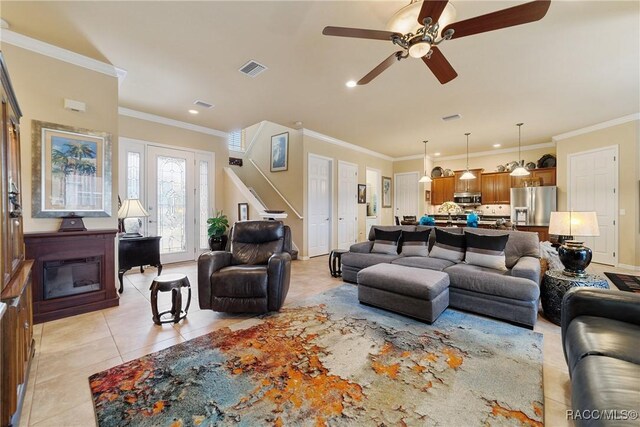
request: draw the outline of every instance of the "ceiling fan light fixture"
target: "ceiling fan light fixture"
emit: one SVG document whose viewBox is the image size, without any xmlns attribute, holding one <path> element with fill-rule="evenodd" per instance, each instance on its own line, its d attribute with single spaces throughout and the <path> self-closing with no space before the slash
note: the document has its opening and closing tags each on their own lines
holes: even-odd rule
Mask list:
<svg viewBox="0 0 640 427">
<path fill-rule="evenodd" d="M 424 40 L 418 41 L 420 42 L 415 43 L 409 47 L 409 55 L 414 58 L 420 58 L 428 54 L 431 49 L 431 43 Z"/>
<path fill-rule="evenodd" d="M 402 8 L 391 17 L 387 24 L 387 30 L 403 34 L 411 33 L 416 34 L 418 29 L 422 27 L 417 21 L 422 5 L 422 1 L 417 0 L 413 0 L 410 4 Z M 457 12 L 454 6 L 449 2 L 442 13 L 438 21 L 439 25 L 438 38 L 442 37 L 441 34 L 442 29 L 455 21 Z"/>
</svg>

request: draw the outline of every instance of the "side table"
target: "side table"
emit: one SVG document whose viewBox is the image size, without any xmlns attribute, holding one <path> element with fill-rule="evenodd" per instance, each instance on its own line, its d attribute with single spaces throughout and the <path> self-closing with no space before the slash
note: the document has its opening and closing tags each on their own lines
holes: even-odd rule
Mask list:
<svg viewBox="0 0 640 427">
<path fill-rule="evenodd" d="M 183 274 L 165 274 L 167 275 L 155 277 L 150 288 L 151 294 L 151 305 L 153 317 L 152 318 L 155 324 L 160 325 L 164 323 L 177 323 L 186 317 L 191 301 L 191 290 L 190 283 L 187 276 Z M 172 292 L 172 305 L 170 310 L 159 312 L 158 307 L 158 292 Z M 186 287 L 188 291 L 186 307 L 182 309 L 182 297 L 181 288 Z M 164 320 L 161 317 L 166 314 L 170 314 L 171 318 Z"/>
<path fill-rule="evenodd" d="M 134 267 L 140 267 L 140 272 L 143 273 L 145 264 L 157 267 L 158 271 L 158 276 L 160 276 L 162 271 L 162 265 L 160 261 L 160 249 L 159 247 L 161 236 L 148 236 L 150 237 L 118 238 L 118 256 L 119 264 L 118 277 L 120 285 L 119 293 L 123 293 L 123 276 L 126 271 Z"/>
<path fill-rule="evenodd" d="M 561 312 L 562 300 L 564 296 L 571 288 L 578 287 L 590 287 L 608 289 L 609 287 L 607 280 L 601 276 L 589 274 L 584 277 L 572 277 L 564 275 L 561 270 L 547 270 L 543 278 L 541 286 L 541 301 L 545 317 L 559 326 L 561 322 Z"/>
<path fill-rule="evenodd" d="M 331 251 L 329 258 L 329 264 L 330 272 L 332 277 L 341 277 L 342 272 L 341 267 L 341 255 L 348 252 L 348 250 L 339 249 L 335 249 Z"/>
</svg>

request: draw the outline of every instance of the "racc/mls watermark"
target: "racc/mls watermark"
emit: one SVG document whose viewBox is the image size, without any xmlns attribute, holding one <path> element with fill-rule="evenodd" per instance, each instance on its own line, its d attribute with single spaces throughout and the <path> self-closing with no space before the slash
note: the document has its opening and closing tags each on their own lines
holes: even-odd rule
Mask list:
<svg viewBox="0 0 640 427">
<path fill-rule="evenodd" d="M 566 410 L 566 418 L 570 420 L 602 420 L 615 421 L 638 420 L 638 411 L 634 410 L 614 409 L 604 409 L 600 410 L 596 409 L 597 410 Z"/>
</svg>

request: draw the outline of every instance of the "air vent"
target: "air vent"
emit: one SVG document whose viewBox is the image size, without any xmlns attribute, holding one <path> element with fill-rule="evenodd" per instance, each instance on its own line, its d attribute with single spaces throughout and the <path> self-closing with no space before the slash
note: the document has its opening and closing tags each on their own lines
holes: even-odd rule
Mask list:
<svg viewBox="0 0 640 427">
<path fill-rule="evenodd" d="M 239 70 L 240 72 L 253 78 L 267 69 L 267 67 L 253 60 L 252 60 L 243 65 Z"/>
<path fill-rule="evenodd" d="M 461 115 L 459 114 L 455 114 L 453 115 L 447 116 L 440 118 L 444 121 L 447 121 L 456 120 L 461 118 Z"/>
<path fill-rule="evenodd" d="M 208 109 L 213 107 L 214 105 L 204 101 L 200 100 L 196 100 L 195 102 L 194 100 L 194 105 L 195 105 Z"/>
</svg>

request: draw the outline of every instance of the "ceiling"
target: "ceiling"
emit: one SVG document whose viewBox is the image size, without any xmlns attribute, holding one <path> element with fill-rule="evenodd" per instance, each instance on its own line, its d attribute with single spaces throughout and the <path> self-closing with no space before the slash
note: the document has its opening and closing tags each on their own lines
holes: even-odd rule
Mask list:
<svg viewBox="0 0 640 427">
<path fill-rule="evenodd" d="M 439 46 L 460 76 L 442 86 L 420 60 L 410 58 L 396 64 L 367 86 L 345 88 L 346 80 L 357 80 L 397 49 L 389 42 L 322 36 L 321 31 L 327 25 L 384 29 L 388 18 L 408 1 L 300 1 L 92 2 L 15 2 L 2 0 L 1 15 L 15 31 L 111 64 L 128 71 L 119 93 L 121 106 L 224 131 L 238 129 L 267 119 L 293 128 L 295 121 L 303 121 L 303 127 L 395 157 L 422 154 L 424 138 L 429 140 L 429 153 L 440 152 L 443 156 L 461 154 L 465 149 L 464 132 L 471 132 L 470 151 L 488 151 L 497 142 L 504 148 L 517 146 L 517 122 L 523 122 L 523 145 L 549 142 L 552 136 L 640 111 L 640 3 L 636 1 L 554 1 L 542 21 L 445 42 Z M 453 1 L 460 20 L 523 3 L 499 1 Z M 243 75 L 237 70 L 251 58 L 269 67 L 255 79 Z M 216 105 L 194 117 L 188 112 L 196 98 Z M 444 123 L 440 117 L 460 113 L 462 119 Z"/>
</svg>

